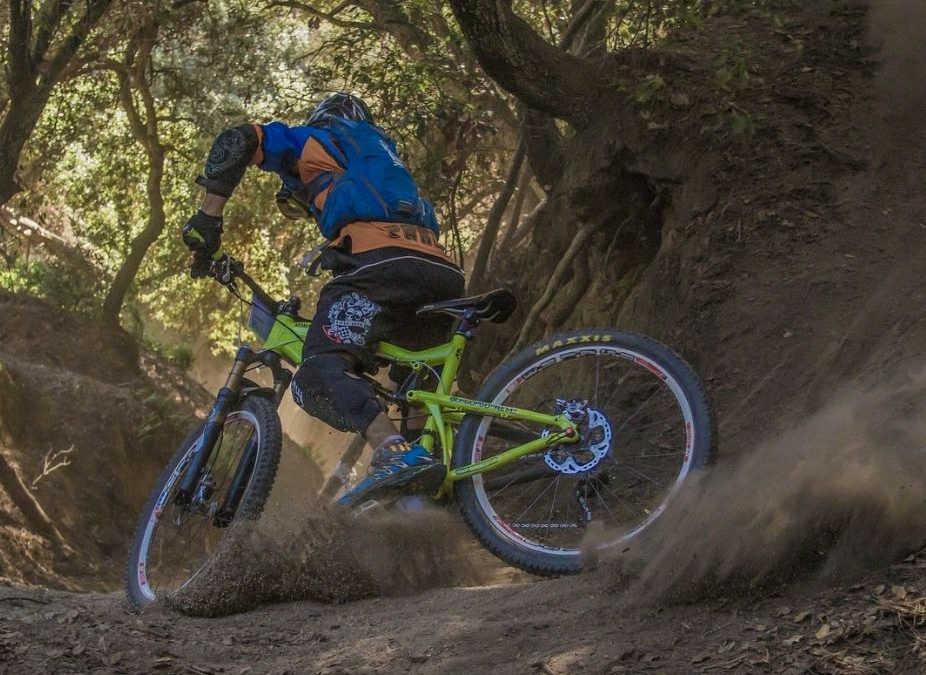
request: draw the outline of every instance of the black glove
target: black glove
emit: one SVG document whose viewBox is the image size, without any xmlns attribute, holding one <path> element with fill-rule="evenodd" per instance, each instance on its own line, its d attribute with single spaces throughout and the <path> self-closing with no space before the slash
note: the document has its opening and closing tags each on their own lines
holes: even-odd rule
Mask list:
<svg viewBox="0 0 926 675">
<path fill-rule="evenodd" d="M 190 276 L 195 279 L 199 278 L 203 278 L 211 275 L 211 267 L 213 260 L 199 253 L 194 253 L 190 269 Z"/>
<path fill-rule="evenodd" d="M 221 235 L 223 231 L 223 222 L 222 217 L 209 215 L 200 210 L 189 219 L 182 229 L 183 241 L 191 251 L 207 259 L 211 258 L 219 249 L 221 242 Z"/>
</svg>

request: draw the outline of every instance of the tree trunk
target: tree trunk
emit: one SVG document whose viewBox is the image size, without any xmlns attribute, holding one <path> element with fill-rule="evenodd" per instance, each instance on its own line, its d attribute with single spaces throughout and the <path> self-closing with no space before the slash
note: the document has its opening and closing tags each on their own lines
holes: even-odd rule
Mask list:
<svg viewBox="0 0 926 675">
<path fill-rule="evenodd" d="M 162 233 L 166 222 L 161 185 L 163 176 L 164 154 L 159 145 L 149 154 L 150 168 L 147 183 L 147 191 L 149 203 L 149 217 L 145 228 L 132 241 L 129 252 L 122 264 L 104 300 L 102 312 L 103 322 L 111 326 L 118 326 L 120 313 L 125 297 L 137 274 L 148 250 Z"/>
<path fill-rule="evenodd" d="M 36 124 L 48 99 L 44 101 L 39 100 L 31 101 L 15 100 L 11 101 L 9 113 L 0 122 L 0 205 L 4 204 L 22 189 L 16 180 L 16 173 L 18 169 L 19 160 L 27 138 Z"/>
<path fill-rule="evenodd" d="M 522 172 L 522 173 L 517 189 L 515 202 L 513 206 L 509 223 L 501 242 L 501 247 L 504 251 L 513 242 L 514 236 L 517 231 L 530 189 L 530 183 L 533 179 L 533 173 L 528 166 Z M 533 208 L 532 204 L 527 208 Z"/>
<path fill-rule="evenodd" d="M 164 167 L 164 149 L 160 142 L 156 106 L 148 80 L 151 55 L 159 30 L 158 16 L 154 15 L 150 21 L 139 28 L 134 40 L 127 49 L 124 64 L 114 66 L 120 85 L 120 99 L 129 121 L 131 131 L 136 140 L 146 151 L 149 167 L 146 189 L 149 206 L 149 215 L 146 226 L 132 241 L 129 252 L 117 273 L 103 303 L 102 316 L 104 323 L 114 327 L 118 326 L 122 306 L 147 252 L 163 231 L 166 221 L 162 190 Z M 138 91 L 143 113 L 139 111 L 132 91 Z"/>
<path fill-rule="evenodd" d="M 489 215 L 480 242 L 469 280 L 469 290 L 477 289 L 483 280 L 490 254 L 496 240 L 503 216 L 516 187 L 525 156 L 525 144 L 523 139 L 519 139 L 517 150 L 511 163 L 504 187 L 497 198 Z"/>
<path fill-rule="evenodd" d="M 16 178 L 20 158 L 25 145 L 47 104 L 54 86 L 60 79 L 89 33 L 109 6 L 111 0 L 88 0 L 84 14 L 72 23 L 70 30 L 53 53 L 49 53 L 52 38 L 76 3 L 64 2 L 46 2 L 37 11 L 37 23 L 33 26 L 32 3 L 21 0 L 12 0 L 10 4 L 10 20 L 7 50 L 7 69 L 9 80 L 9 98 L 7 111 L 0 122 L 0 206 L 21 190 Z"/>
<path fill-rule="evenodd" d="M 451 0 L 451 5 L 464 34 L 485 71 L 503 87 L 528 106 L 556 117 L 565 119 L 577 127 L 585 126 L 602 90 L 593 67 L 589 62 L 566 53 L 543 39 L 511 9 L 510 3 L 497 0 Z"/>
</svg>

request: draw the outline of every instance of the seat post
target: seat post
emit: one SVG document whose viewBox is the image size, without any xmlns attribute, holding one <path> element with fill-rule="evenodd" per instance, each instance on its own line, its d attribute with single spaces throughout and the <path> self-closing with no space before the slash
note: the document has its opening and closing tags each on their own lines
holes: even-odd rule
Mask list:
<svg viewBox="0 0 926 675">
<path fill-rule="evenodd" d="M 463 332 L 456 331 L 451 339 L 451 352 L 444 364 L 440 374 L 441 387 L 440 391 L 445 394 L 450 394 L 457 375 L 465 347 L 469 339 Z"/>
<path fill-rule="evenodd" d="M 478 326 L 480 322 L 477 311 L 473 308 L 468 308 L 463 311 L 454 329 L 454 334 L 461 335 L 470 341 L 475 335 L 475 330 Z"/>
</svg>

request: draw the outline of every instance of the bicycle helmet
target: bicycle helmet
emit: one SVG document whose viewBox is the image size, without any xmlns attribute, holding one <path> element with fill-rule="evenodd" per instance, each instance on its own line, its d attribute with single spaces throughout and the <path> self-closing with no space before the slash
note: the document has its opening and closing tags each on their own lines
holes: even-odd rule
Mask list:
<svg viewBox="0 0 926 675">
<path fill-rule="evenodd" d="M 310 114 L 307 124 L 311 125 L 335 118 L 366 122 L 373 124 L 373 117 L 368 107 L 359 97 L 343 92 L 339 92 L 322 100 Z"/>
</svg>

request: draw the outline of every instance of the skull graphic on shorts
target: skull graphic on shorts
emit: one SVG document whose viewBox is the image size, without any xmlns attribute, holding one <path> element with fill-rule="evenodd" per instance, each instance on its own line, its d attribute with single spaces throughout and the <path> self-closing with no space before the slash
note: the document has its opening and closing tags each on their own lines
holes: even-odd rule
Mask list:
<svg viewBox="0 0 926 675">
<path fill-rule="evenodd" d="M 323 326 L 323 330 L 329 339 L 339 344 L 366 346 L 366 338 L 375 315 L 381 311 L 381 307 L 365 296 L 355 292 L 351 292 L 338 299 L 330 308 L 328 312 L 328 319 L 330 323 Z"/>
</svg>

